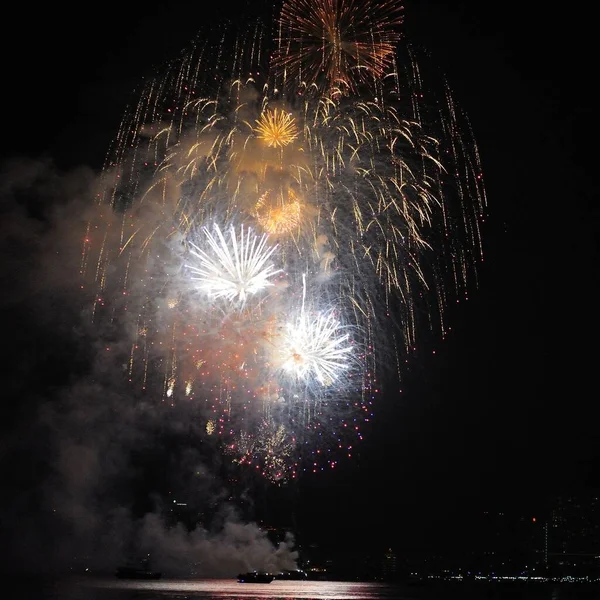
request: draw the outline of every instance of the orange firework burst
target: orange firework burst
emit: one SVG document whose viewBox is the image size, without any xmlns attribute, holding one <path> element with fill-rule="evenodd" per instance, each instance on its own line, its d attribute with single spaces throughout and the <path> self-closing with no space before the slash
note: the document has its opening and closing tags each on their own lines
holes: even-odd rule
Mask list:
<svg viewBox="0 0 600 600">
<path fill-rule="evenodd" d="M 295 83 L 322 84 L 324 77 L 326 87 L 339 89 L 345 93 L 356 89 L 357 83 L 381 78 L 393 63 L 395 49 L 400 37 L 397 27 L 403 22 L 403 8 L 399 0 L 287 0 L 281 9 L 279 47 L 274 56 L 274 67 L 282 72 L 286 80 Z"/>
<path fill-rule="evenodd" d="M 303 206 L 291 188 L 287 193 L 287 199 L 284 199 L 283 194 L 273 194 L 270 190 L 261 195 L 255 206 L 255 213 L 257 219 L 265 231 L 270 234 L 277 235 L 286 234 L 299 227 L 301 223 Z"/>
<path fill-rule="evenodd" d="M 263 140 L 271 147 L 278 147 L 282 148 L 286 146 L 296 139 L 298 131 L 294 118 L 290 113 L 277 109 L 271 110 L 267 109 L 261 114 L 260 118 L 256 121 L 257 125 L 255 129 L 259 138 Z"/>
</svg>

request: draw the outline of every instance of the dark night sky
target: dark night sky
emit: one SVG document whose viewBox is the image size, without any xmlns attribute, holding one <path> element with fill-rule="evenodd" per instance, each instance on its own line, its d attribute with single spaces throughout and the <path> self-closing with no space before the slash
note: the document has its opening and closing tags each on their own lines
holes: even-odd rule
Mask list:
<svg viewBox="0 0 600 600">
<path fill-rule="evenodd" d="M 406 31 L 413 43 L 428 48 L 438 65 L 445 71 L 459 101 L 470 117 L 481 152 L 489 202 L 489 215 L 483 232 L 486 260 L 480 271 L 480 287 L 447 315 L 453 330 L 445 342 L 426 338 L 411 363 L 400 394 L 388 391 L 357 461 L 343 466 L 337 473 L 302 482 L 295 492 L 298 515 L 331 540 L 370 535 L 380 544 L 438 543 L 440 531 L 451 536 L 455 524 L 484 509 L 509 507 L 532 515 L 551 493 L 568 492 L 600 482 L 600 442 L 597 436 L 597 392 L 598 182 L 595 170 L 597 127 L 590 17 L 572 4 L 552 13 L 547 3 L 407 2 Z M 115 2 L 94 6 L 78 14 L 62 14 L 53 6 L 41 7 L 34 22 L 27 6 L 16 7 L 15 28 L 22 28 L 23 40 L 2 38 L 2 54 L 9 59 L 3 73 L 4 119 L 2 150 L 4 156 L 51 157 L 61 170 L 87 164 L 97 171 L 118 124 L 128 94 L 150 67 L 179 52 L 200 27 L 211 20 L 239 13 L 232 2 L 190 5 L 176 1 L 161 9 L 146 3 L 135 13 Z"/>
</svg>

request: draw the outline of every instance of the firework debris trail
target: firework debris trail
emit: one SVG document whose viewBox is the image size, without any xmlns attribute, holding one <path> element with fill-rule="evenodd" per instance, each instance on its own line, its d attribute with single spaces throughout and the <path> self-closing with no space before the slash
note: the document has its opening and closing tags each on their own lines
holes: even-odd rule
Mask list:
<svg viewBox="0 0 600 600">
<path fill-rule="evenodd" d="M 380 382 L 391 362 L 399 363 L 415 344 L 421 326 L 445 333 L 444 311 L 450 300 L 466 293 L 482 257 L 480 229 L 486 202 L 478 151 L 468 123 L 442 79 L 436 96 L 409 44 L 401 43 L 402 6 L 397 0 L 297 0 L 284 2 L 273 39 L 259 27 L 216 44 L 196 45 L 146 85 L 136 104 L 126 114 L 104 170 L 104 184 L 82 245 L 81 271 L 94 322 L 126 330 L 130 342 L 120 358 L 132 387 L 169 405 L 191 401 L 199 407 L 206 437 L 214 437 L 228 456 L 278 482 L 335 466 L 342 456 L 352 456 L 381 393 Z"/>
</svg>

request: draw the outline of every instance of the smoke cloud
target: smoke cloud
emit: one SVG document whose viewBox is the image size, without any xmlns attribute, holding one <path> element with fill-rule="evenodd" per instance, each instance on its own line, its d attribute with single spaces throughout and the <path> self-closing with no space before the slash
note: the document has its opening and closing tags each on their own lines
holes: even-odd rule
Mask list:
<svg viewBox="0 0 600 600">
<path fill-rule="evenodd" d="M 297 555 L 291 534 L 275 541 L 245 513 L 252 513 L 247 487 L 234 478 L 197 422 L 194 404 L 178 406 L 157 402 L 128 387 L 123 352 L 129 344 L 125 332 L 111 331 L 110 345 L 105 344 L 103 334 L 92 328 L 85 293 L 78 275 L 85 229 L 93 208 L 98 176 L 86 166 L 61 174 L 50 161 L 21 159 L 5 163 L 0 169 L 0 243 L 3 255 L 0 277 L 3 292 L 0 303 L 6 333 L 2 363 L 6 369 L 0 457 L 4 495 L 0 515 L 3 544 L 2 561 L 6 569 L 61 572 L 88 568 L 97 572 L 111 572 L 116 566 L 150 556 L 151 566 L 171 576 L 231 577 L 244 570 L 261 569 L 272 571 L 295 568 Z"/>
</svg>

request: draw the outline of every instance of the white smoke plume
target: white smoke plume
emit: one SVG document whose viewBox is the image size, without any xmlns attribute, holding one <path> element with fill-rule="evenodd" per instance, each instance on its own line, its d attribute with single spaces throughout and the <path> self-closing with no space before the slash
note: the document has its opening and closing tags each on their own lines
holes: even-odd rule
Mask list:
<svg viewBox="0 0 600 600">
<path fill-rule="evenodd" d="M 3 257 L 0 274 L 3 293 L 0 302 L 5 329 L 5 341 L 2 362 L 5 369 L 0 464 L 4 494 L 0 511 L 3 563 L 7 569 L 61 572 L 87 568 L 97 572 L 109 572 L 122 563 L 150 557 L 152 567 L 172 576 L 231 577 L 248 569 L 281 570 L 295 568 L 297 556 L 291 534 L 275 543 L 256 522 L 246 519 L 238 505 L 249 489 L 232 488 L 217 454 L 210 451 L 194 421 L 194 407 L 168 407 L 131 393 L 117 352 L 120 341 L 113 331 L 109 353 L 100 333 L 92 328 L 78 277 L 82 238 L 95 191 L 96 175 L 85 167 L 61 174 L 50 161 L 22 159 L 4 164 L 0 169 L 0 243 Z"/>
</svg>

